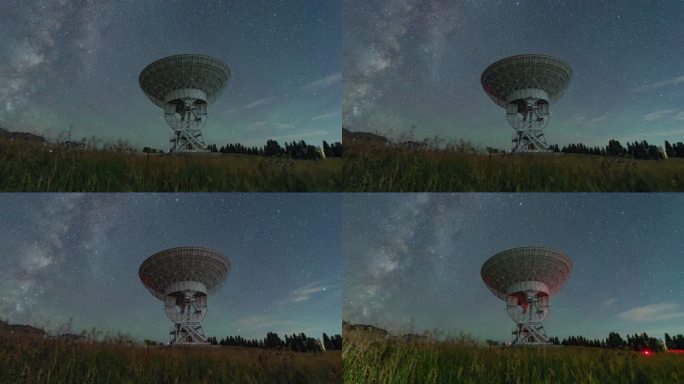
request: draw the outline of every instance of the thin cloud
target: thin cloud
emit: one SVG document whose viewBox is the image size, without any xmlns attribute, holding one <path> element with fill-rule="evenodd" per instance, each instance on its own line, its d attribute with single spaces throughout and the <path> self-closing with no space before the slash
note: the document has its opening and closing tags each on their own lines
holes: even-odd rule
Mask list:
<svg viewBox="0 0 684 384">
<path fill-rule="evenodd" d="M 648 131 L 648 134 L 652 136 L 665 137 L 684 135 L 684 129 L 676 129 L 674 130 L 664 130 L 652 131 Z M 634 136 L 634 139 L 638 141 L 639 137 L 644 137 L 642 136 Z"/>
<path fill-rule="evenodd" d="M 342 79 L 341 73 L 335 73 L 315 81 L 307 84 L 302 87 L 301 86 L 301 90 L 306 91 L 316 91 L 322 89 L 327 88 L 336 84 L 340 83 Z"/>
<path fill-rule="evenodd" d="M 278 122 L 274 123 L 270 123 L 266 121 L 257 121 L 259 122 L 254 122 L 249 125 L 250 129 L 255 130 L 269 129 L 284 130 L 294 128 L 295 126 L 294 124 L 286 123 L 280 123 Z"/>
<path fill-rule="evenodd" d="M 256 107 L 270 102 L 270 101 L 274 100 L 274 97 L 267 97 L 260 99 L 243 106 L 243 107 L 240 108 L 244 110 L 248 109 L 251 109 Z"/>
<path fill-rule="evenodd" d="M 294 128 L 294 124 L 284 123 L 274 123 L 272 127 L 276 129 L 277 129 L 281 130 Z"/>
<path fill-rule="evenodd" d="M 681 76 L 662 81 L 656 82 L 651 83 L 643 85 L 634 89 L 635 92 L 639 92 L 643 91 L 654 90 L 663 87 L 673 85 L 678 85 L 684 83 L 684 75 Z"/>
<path fill-rule="evenodd" d="M 682 114 L 679 110 L 675 109 L 670 109 L 666 110 L 659 110 L 645 115 L 644 118 L 645 121 L 654 121 L 666 118 L 672 117 L 677 118 L 677 117 L 682 115 Z"/>
<path fill-rule="evenodd" d="M 608 117 L 606 116 L 600 116 L 587 120 L 586 123 L 588 125 L 593 125 L 598 124 L 604 122 L 608 120 Z"/>
<path fill-rule="evenodd" d="M 633 322 L 644 322 L 666 320 L 676 318 L 684 318 L 684 311 L 681 309 L 679 304 L 671 302 L 663 302 L 661 303 L 657 303 L 634 308 L 621 313 L 618 316 L 620 319 Z"/>
<path fill-rule="evenodd" d="M 610 298 L 606 300 L 605 300 L 601 303 L 602 307 L 607 308 L 612 307 L 616 304 L 617 300 L 617 298 Z"/>
<path fill-rule="evenodd" d="M 335 116 L 339 114 L 340 114 L 341 111 L 337 110 L 339 111 L 335 111 L 318 115 L 311 118 L 311 120 L 318 120 L 327 118 Z"/>
<path fill-rule="evenodd" d="M 570 121 L 574 124 L 580 126 L 588 127 L 592 127 L 598 124 L 608 121 L 608 117 L 605 115 L 593 117 L 589 117 L 581 115 L 574 115 Z"/>
<path fill-rule="evenodd" d="M 260 121 L 258 122 L 254 122 L 250 124 L 250 128 L 255 129 L 259 129 L 264 127 L 264 126 L 268 123 L 264 121 Z"/>
<path fill-rule="evenodd" d="M 333 284 L 329 284 L 325 282 L 321 281 L 317 281 L 295 289 L 290 292 L 285 298 L 275 303 L 281 305 L 299 303 L 304 302 L 310 300 L 313 296 L 327 291 L 331 289 L 337 287 Z"/>
<path fill-rule="evenodd" d="M 285 326 L 290 327 L 297 325 L 296 321 L 281 319 L 276 319 L 272 317 L 268 316 L 263 316 L 257 315 L 255 316 L 249 316 L 238 319 L 237 322 L 238 325 L 244 328 L 257 329 L 262 328 L 266 328 L 281 327 Z"/>
</svg>

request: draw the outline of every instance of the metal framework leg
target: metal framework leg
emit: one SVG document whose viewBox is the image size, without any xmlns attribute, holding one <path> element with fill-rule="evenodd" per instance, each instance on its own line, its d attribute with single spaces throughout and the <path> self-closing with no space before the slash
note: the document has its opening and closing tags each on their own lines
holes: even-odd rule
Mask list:
<svg viewBox="0 0 684 384">
<path fill-rule="evenodd" d="M 176 299 L 176 308 L 181 309 L 178 311 L 173 311 L 167 304 L 167 314 L 175 323 L 170 333 L 171 337 L 170 344 L 202 344 L 207 342 L 201 325 L 201 321 L 206 313 L 206 302 L 201 298 L 197 299 L 196 292 L 190 291 L 186 291 L 183 297 Z"/>
<path fill-rule="evenodd" d="M 507 108 L 507 119 L 511 127 L 515 129 L 515 133 L 512 139 L 513 145 L 511 152 L 540 152 L 549 150 L 544 134 L 543 129 L 548 122 L 549 115 L 548 104 L 541 102 L 537 99 L 532 98 L 522 102 L 511 102 Z"/>
<path fill-rule="evenodd" d="M 204 334 L 200 323 L 194 322 L 189 322 L 185 323 L 177 323 L 172 330 L 170 344 L 201 344 L 206 343 L 206 338 Z"/>
<path fill-rule="evenodd" d="M 514 144 L 511 152 L 538 151 L 548 151 L 549 149 L 544 135 L 543 128 L 546 124 L 546 117 L 539 116 L 535 107 L 527 110 L 523 119 L 522 128 L 516 131 L 513 140 Z"/>
<path fill-rule="evenodd" d="M 522 316 L 517 323 L 513 333 L 513 339 L 511 344 L 515 345 L 520 344 L 548 344 L 548 339 L 542 321 L 545 316 L 549 306 L 541 307 L 536 292 L 528 292 L 527 299 L 527 305 L 523 309 Z"/>
<path fill-rule="evenodd" d="M 546 344 L 548 341 L 543 324 L 540 322 L 523 322 L 517 324 L 513 332 L 514 337 L 511 343 L 515 345 L 520 344 Z"/>
<path fill-rule="evenodd" d="M 168 103 L 165 112 L 165 119 L 170 128 L 174 131 L 174 136 L 171 141 L 171 145 L 170 152 L 198 152 L 207 150 L 201 131 L 206 121 L 206 104 L 202 103 L 198 104 L 196 99 L 187 98 L 183 100 L 183 105 L 179 106 L 173 103 Z"/>
</svg>

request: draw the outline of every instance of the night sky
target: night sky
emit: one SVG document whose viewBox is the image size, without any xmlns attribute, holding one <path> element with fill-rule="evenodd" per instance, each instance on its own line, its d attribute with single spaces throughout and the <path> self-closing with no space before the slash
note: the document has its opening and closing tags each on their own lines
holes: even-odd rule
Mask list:
<svg viewBox="0 0 684 384">
<path fill-rule="evenodd" d="M 141 340 L 145 338 L 167 342 L 172 323 L 165 315 L 162 302 L 150 294 L 139 280 L 138 269 L 143 260 L 161 250 L 177 246 L 197 245 L 224 252 L 233 265 L 224 286 L 208 298 L 209 309 L 203 324 L 206 336 L 241 335 L 248 338 L 263 338 L 269 330 L 283 334 L 301 332 L 320 338 L 322 333 L 335 334 L 341 331 L 341 313 L 340 196 L 333 194 L 8 194 L 0 195 L 0 301 L 0 317 L 13 323 L 32 324 L 46 327 L 53 332 L 73 318 L 73 331 L 96 328 L 112 334 L 126 333 Z"/>
<path fill-rule="evenodd" d="M 623 335 L 643 332 L 662 338 L 665 332 L 672 334 L 684 333 L 684 262 L 682 242 L 684 223 L 684 197 L 680 194 L 520 194 L 371 194 L 345 195 L 343 206 L 343 267 L 345 272 L 343 287 L 343 318 L 353 323 L 373 324 L 395 332 L 438 330 L 454 333 L 464 331 L 482 340 L 489 339 L 509 341 L 514 322 L 507 316 L 504 303 L 489 291 L 480 276 L 481 265 L 491 256 L 509 248 L 532 245 L 546 246 L 564 251 L 574 262 L 573 272 L 559 293 L 550 298 L 551 309 L 545 325 L 549 336 L 582 335 L 593 338 L 605 338 L 611 330 Z"/>
<path fill-rule="evenodd" d="M 351 130 L 375 132 L 396 138 L 411 131 L 413 125 L 415 138 L 438 136 L 447 140 L 465 139 L 483 148 L 489 146 L 508 149 L 513 131 L 506 121 L 505 112 L 487 97 L 480 84 L 480 75 L 487 66 L 502 58 L 523 53 L 543 53 L 558 57 L 569 63 L 575 72 L 568 91 L 551 109 L 551 117 L 545 132 L 548 143 L 562 145 L 574 142 L 605 146 L 610 138 L 626 141 L 645 140 L 662 146 L 665 139 L 673 142 L 684 141 L 684 30 L 680 25 L 684 14 L 684 0 L 631 1 L 461 0 L 456 1 L 388 0 L 343 0 L 343 125 Z"/>
<path fill-rule="evenodd" d="M 334 1 L 319 2 L 315 7 L 303 0 L 210 1 L 42 0 L 20 1 L 4 1 L 0 27 L 0 125 L 11 130 L 42 133 L 52 138 L 70 129 L 72 139 L 95 136 L 106 141 L 126 140 L 139 147 L 148 146 L 166 150 L 171 133 L 162 116 L 163 112 L 145 97 L 138 85 L 138 75 L 146 65 L 160 58 L 181 53 L 201 53 L 219 58 L 231 67 L 232 77 L 222 96 L 209 107 L 208 119 L 203 131 L 205 142 L 219 145 L 238 141 L 248 145 L 263 145 L 270 137 L 279 141 L 305 140 L 313 144 L 340 140 L 341 111 L 340 4 Z"/>
</svg>

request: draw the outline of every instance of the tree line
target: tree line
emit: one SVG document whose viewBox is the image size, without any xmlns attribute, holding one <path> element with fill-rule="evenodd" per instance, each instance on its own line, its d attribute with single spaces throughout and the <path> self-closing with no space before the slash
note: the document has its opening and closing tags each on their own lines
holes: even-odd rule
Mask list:
<svg viewBox="0 0 684 384">
<path fill-rule="evenodd" d="M 556 145 L 551 145 L 550 149 L 557 152 L 583 154 L 622 157 L 638 159 L 651 160 L 663 159 L 665 154 L 668 158 L 675 157 L 680 157 L 684 158 L 684 142 L 679 142 L 672 144 L 668 141 L 665 141 L 665 146 L 664 150 L 658 146 L 650 144 L 645 140 L 638 142 L 636 141 L 632 143 L 628 142 L 626 148 L 617 140 L 610 139 L 607 146 L 603 147 L 598 146 L 590 147 L 580 143 L 572 143 L 561 148 Z"/>
<path fill-rule="evenodd" d="M 322 336 L 322 346 L 318 339 L 307 336 L 303 333 L 298 334 L 286 335 L 284 340 L 279 337 L 276 332 L 268 332 L 265 338 L 261 339 L 245 339 L 240 336 L 228 336 L 219 340 L 215 337 L 210 337 L 206 339 L 210 344 L 224 346 L 234 346 L 256 348 L 287 350 L 299 352 L 320 352 L 324 348 L 327 350 L 342 350 L 342 337 L 338 334 L 330 337 L 324 332 Z"/>
<path fill-rule="evenodd" d="M 325 141 L 323 143 L 322 149 L 306 143 L 304 140 L 288 142 L 285 143 L 284 147 L 279 144 L 277 140 L 268 140 L 266 144 L 262 147 L 255 146 L 247 147 L 239 143 L 229 143 L 217 149 L 215 144 L 209 145 L 208 149 L 214 152 L 265 156 L 268 157 L 286 157 L 294 159 L 303 159 L 312 160 L 321 159 L 324 155 L 326 158 L 331 157 L 342 157 L 342 144 L 338 142 L 330 144 Z"/>
<path fill-rule="evenodd" d="M 342 157 L 342 142 L 329 143 L 323 140 L 322 148 L 308 144 L 304 140 L 287 142 L 283 148 L 276 140 L 268 140 L 264 146 L 253 146 L 249 147 L 239 143 L 229 143 L 219 148 L 216 144 L 211 144 L 207 145 L 207 149 L 211 152 L 226 154 L 236 154 L 253 155 L 269 157 L 285 157 L 293 159 L 312 160 L 334 157 Z M 165 151 L 148 147 L 143 147 L 143 153 L 163 153 Z"/>
<path fill-rule="evenodd" d="M 666 346 L 667 349 L 684 349 L 684 335 L 680 334 L 673 337 L 666 333 L 665 336 L 665 344 L 660 340 L 656 338 L 648 336 L 646 333 L 629 335 L 624 340 L 617 332 L 610 332 L 606 339 L 588 339 L 582 336 L 571 336 L 560 341 L 557 336 L 549 338 L 549 342 L 556 345 L 619 349 L 627 349 L 636 351 L 640 351 L 646 349 L 656 352 L 662 352 Z"/>
</svg>

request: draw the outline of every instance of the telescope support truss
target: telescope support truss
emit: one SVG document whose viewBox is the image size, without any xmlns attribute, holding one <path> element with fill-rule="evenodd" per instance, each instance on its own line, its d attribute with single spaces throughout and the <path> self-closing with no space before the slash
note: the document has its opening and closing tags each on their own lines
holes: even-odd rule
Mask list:
<svg viewBox="0 0 684 384">
<path fill-rule="evenodd" d="M 207 308 L 207 303 L 206 296 L 201 292 L 186 290 L 185 292 L 168 295 L 165 300 L 165 310 L 168 317 L 175 323 L 170 333 L 171 337 L 170 344 L 203 344 L 207 342 L 202 328 L 201 323 L 206 314 Z"/>
<path fill-rule="evenodd" d="M 517 322 L 512 334 L 513 336 L 512 345 L 530 345 L 548 344 L 548 339 L 543 324 L 543 320 L 548 313 L 549 308 L 548 301 L 548 294 L 532 291 L 528 291 L 524 293 L 509 296 L 507 300 L 507 309 L 510 317 Z"/>
<path fill-rule="evenodd" d="M 549 112 L 548 103 L 535 99 L 528 99 L 521 103 L 509 103 L 507 107 L 507 119 L 509 123 L 516 131 L 512 139 L 513 145 L 511 152 L 545 152 L 549 151 L 544 134 L 543 129 L 548 124 Z"/>
<path fill-rule="evenodd" d="M 207 149 L 202 136 L 201 129 L 205 124 L 207 116 L 207 104 L 202 100 L 191 98 L 186 98 L 182 100 L 167 103 L 164 110 L 164 116 L 167 123 L 174 132 L 171 142 L 170 152 L 199 152 L 206 151 Z"/>
</svg>

